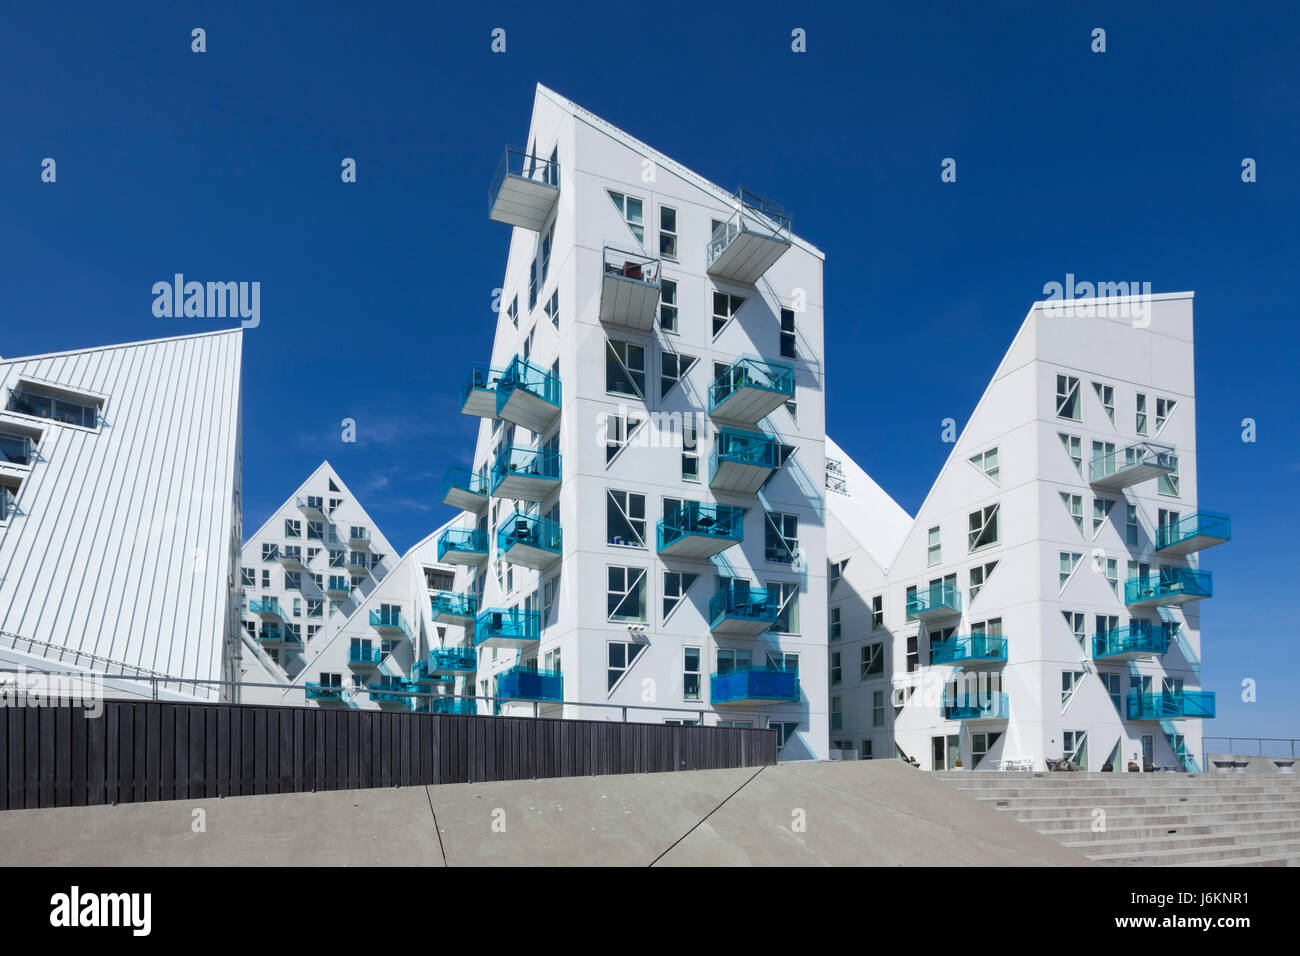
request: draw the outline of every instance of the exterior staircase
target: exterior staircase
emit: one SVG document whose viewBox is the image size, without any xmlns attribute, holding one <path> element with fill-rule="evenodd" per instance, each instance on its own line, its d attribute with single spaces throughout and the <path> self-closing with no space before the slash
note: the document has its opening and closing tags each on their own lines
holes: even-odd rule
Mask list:
<svg viewBox="0 0 1300 956">
<path fill-rule="evenodd" d="M 1013 816 L 1017 820 L 1106 866 L 1300 866 L 1300 776 L 1283 774 L 1090 773 L 948 772 L 935 774 L 964 793 Z"/>
</svg>

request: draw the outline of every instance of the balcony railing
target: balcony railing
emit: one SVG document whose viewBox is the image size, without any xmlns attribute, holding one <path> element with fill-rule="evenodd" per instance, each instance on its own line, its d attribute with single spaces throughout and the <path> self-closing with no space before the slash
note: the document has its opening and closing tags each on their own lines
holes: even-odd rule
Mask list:
<svg viewBox="0 0 1300 956">
<path fill-rule="evenodd" d="M 602 290 L 599 313 L 601 321 L 647 331 L 653 328 L 658 310 L 660 294 L 660 260 L 647 256 L 643 253 L 629 252 L 606 246 L 603 253 L 603 267 Z"/>
<path fill-rule="evenodd" d="M 447 471 L 442 482 L 442 501 L 449 506 L 462 510 L 476 512 L 486 503 L 489 491 L 486 474 L 475 472 L 460 466 L 451 466 Z"/>
<path fill-rule="evenodd" d="M 7 486 L 0 486 L 0 521 L 6 520 L 12 515 L 17 513 L 16 498 Z"/>
<path fill-rule="evenodd" d="M 431 593 L 431 614 L 434 621 L 456 623 L 473 620 L 477 613 L 477 599 L 475 595 L 441 590 Z"/>
<path fill-rule="evenodd" d="M 331 576 L 328 578 L 326 590 L 330 597 L 340 599 L 345 599 L 351 595 L 352 588 L 349 578 L 342 576 Z"/>
<path fill-rule="evenodd" d="M 525 666 L 516 666 L 497 675 L 497 696 L 504 699 L 552 702 L 563 702 L 563 676 L 561 672 Z"/>
<path fill-rule="evenodd" d="M 1008 658 L 1007 638 L 1000 634 L 969 634 L 954 636 L 931 645 L 931 663 L 935 665 L 945 664 L 960 665 L 983 663 L 997 663 L 1006 662 Z"/>
<path fill-rule="evenodd" d="M 709 485 L 714 491 L 755 494 L 781 464 L 782 445 L 771 435 L 723 426 L 716 439 L 710 456 Z"/>
<path fill-rule="evenodd" d="M 352 645 L 349 649 L 348 663 L 352 666 L 377 667 L 382 661 L 384 654 L 381 647 Z"/>
<path fill-rule="evenodd" d="M 736 194 L 737 211 L 715 229 L 708 246 L 706 267 L 709 274 L 752 285 L 790 248 L 792 242 L 791 217 L 771 203 L 743 189 Z"/>
<path fill-rule="evenodd" d="M 310 517 L 321 519 L 325 518 L 324 503 L 323 498 L 319 496 L 298 496 L 296 500 L 298 508 Z"/>
<path fill-rule="evenodd" d="M 477 670 L 477 654 L 472 648 L 436 648 L 431 650 L 425 659 L 417 662 L 413 670 L 413 677 L 417 680 L 429 680 L 440 677 L 442 680 L 432 682 L 451 682 L 457 675 L 473 673 Z"/>
<path fill-rule="evenodd" d="M 665 555 L 696 558 L 710 557 L 742 541 L 744 509 L 736 506 L 693 502 L 686 502 L 661 520 L 657 525 L 658 552 Z"/>
<path fill-rule="evenodd" d="M 955 584 L 937 583 L 921 589 L 907 597 L 906 612 L 908 620 L 929 620 L 961 614 L 961 592 Z"/>
<path fill-rule="evenodd" d="M 308 682 L 305 685 L 305 695 L 308 700 L 329 701 L 340 702 L 347 699 L 347 689 L 340 685 L 325 684 Z"/>
<path fill-rule="evenodd" d="M 431 711 L 436 714 L 460 715 L 465 716 L 475 716 L 478 712 L 478 702 L 473 699 L 465 699 L 450 697 L 438 697 L 433 700 Z"/>
<path fill-rule="evenodd" d="M 34 391 L 23 387 L 9 389 L 7 410 L 89 429 L 97 429 L 99 424 L 97 406 L 75 401 L 56 395 Z"/>
<path fill-rule="evenodd" d="M 719 374 L 709 388 L 708 407 L 710 416 L 750 424 L 754 424 L 792 398 L 796 389 L 793 366 L 751 358 L 741 358 Z"/>
<path fill-rule="evenodd" d="M 733 634 L 756 634 L 775 626 L 780 610 L 779 593 L 776 589 L 756 587 L 744 581 L 733 580 L 721 586 L 710 600 L 709 609 L 710 628 L 714 633 Z"/>
<path fill-rule="evenodd" d="M 285 614 L 277 599 L 273 598 L 265 598 L 249 601 L 249 611 L 265 619 L 275 618 L 282 619 L 287 619 Z"/>
<path fill-rule="evenodd" d="M 437 558 L 439 562 L 471 565 L 479 563 L 487 557 L 488 550 L 486 529 L 474 528 L 449 528 L 439 538 L 437 544 Z"/>
<path fill-rule="evenodd" d="M 539 232 L 546 223 L 555 207 L 560 189 L 560 168 L 558 163 L 515 148 L 506 147 L 489 190 L 489 216 L 492 220 Z"/>
<path fill-rule="evenodd" d="M 1230 519 L 1228 515 L 1209 512 L 1197 512 L 1178 521 L 1158 527 L 1156 549 L 1167 554 L 1184 555 L 1229 541 L 1231 537 Z"/>
<path fill-rule="evenodd" d="M 474 641 L 475 648 L 484 647 L 521 648 L 540 641 L 540 612 L 516 609 L 503 609 L 491 608 L 480 613 L 475 622 Z"/>
<path fill-rule="evenodd" d="M 1125 604 L 1134 607 L 1147 607 L 1170 606 L 1212 597 L 1212 573 L 1190 568 L 1162 568 L 1157 576 L 1142 577 L 1130 579 L 1125 582 Z"/>
<path fill-rule="evenodd" d="M 462 413 L 476 417 L 487 418 L 496 418 L 498 402 L 497 385 L 504 371 L 482 364 L 474 364 L 460 390 L 460 404 Z"/>
<path fill-rule="evenodd" d="M 377 703 L 402 706 L 411 709 L 416 699 L 407 693 L 411 688 L 404 682 L 392 681 L 368 685 L 366 689 L 371 701 Z"/>
<path fill-rule="evenodd" d="M 560 558 L 562 551 L 562 529 L 558 522 L 537 516 L 515 512 L 501 526 L 497 535 L 497 550 L 505 560 L 537 570 L 544 570 Z"/>
<path fill-rule="evenodd" d="M 30 465 L 34 458 L 34 444 L 30 436 L 7 433 L 0 433 L 0 462 L 18 465 Z"/>
<path fill-rule="evenodd" d="M 1142 621 L 1131 621 L 1128 626 L 1094 634 L 1092 638 L 1094 659 L 1134 659 L 1162 655 L 1168 651 L 1169 634 L 1163 622 Z"/>
<path fill-rule="evenodd" d="M 797 702 L 799 698 L 797 669 L 766 666 L 741 667 L 726 673 L 711 673 L 711 701 L 715 706 L 723 704 L 756 704 Z"/>
<path fill-rule="evenodd" d="M 412 629 L 398 608 L 381 608 L 370 611 L 369 616 L 370 625 L 381 633 L 395 634 L 400 633 L 413 640 Z"/>
<path fill-rule="evenodd" d="M 349 531 L 349 546 L 354 549 L 363 550 L 369 548 L 371 541 L 371 535 L 369 529 L 362 527 L 352 527 Z"/>
<path fill-rule="evenodd" d="M 525 446 L 506 445 L 500 449 L 494 461 L 491 473 L 491 496 L 516 500 L 540 502 L 556 490 L 561 480 L 561 456 L 558 452 L 542 450 Z"/>
<path fill-rule="evenodd" d="M 561 405 L 561 384 L 558 375 L 515 356 L 504 369 L 497 384 L 497 417 L 537 433 L 543 433 L 559 412 Z"/>
<path fill-rule="evenodd" d="M 1141 442 L 1098 457 L 1089 463 L 1089 483 L 1095 487 L 1113 490 L 1120 490 L 1161 475 L 1168 475 L 1177 472 L 1178 460 L 1173 447 L 1147 442 Z"/>
<path fill-rule="evenodd" d="M 1009 718 L 1009 700 L 1006 692 L 992 692 L 954 693 L 945 691 L 942 713 L 945 720 L 1000 720 Z"/>
<path fill-rule="evenodd" d="M 1214 718 L 1216 711 L 1215 696 L 1213 692 L 1185 690 L 1141 694 L 1134 692 L 1127 696 L 1127 719 L 1132 720 L 1159 720 L 1185 718 Z"/>
</svg>

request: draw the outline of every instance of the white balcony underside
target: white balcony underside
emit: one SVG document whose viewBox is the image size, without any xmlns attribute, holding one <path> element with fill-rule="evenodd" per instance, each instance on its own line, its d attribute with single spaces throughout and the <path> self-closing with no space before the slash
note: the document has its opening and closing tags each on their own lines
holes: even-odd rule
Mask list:
<svg viewBox="0 0 1300 956">
<path fill-rule="evenodd" d="M 490 214 L 492 220 L 538 232 L 545 225 L 556 204 L 559 194 L 559 187 L 512 174 L 506 176 L 495 198 Z"/>
<path fill-rule="evenodd" d="M 470 615 L 466 615 L 444 610 L 436 611 L 432 614 L 432 620 L 436 623 L 451 624 L 459 626 L 467 626 L 475 620 L 474 616 Z"/>
<path fill-rule="evenodd" d="M 960 612 L 945 606 L 918 611 L 907 615 L 909 620 L 916 620 L 925 621 L 938 620 L 955 616 L 959 616 Z"/>
<path fill-rule="evenodd" d="M 1094 488 L 1115 491 L 1122 490 L 1160 476 L 1172 474 L 1173 469 L 1155 464 L 1140 464 L 1135 466 L 1123 467 L 1113 474 L 1091 480 L 1090 485 Z"/>
<path fill-rule="evenodd" d="M 559 479 L 521 472 L 506 472 L 492 492 L 492 497 L 506 499 L 534 502 L 542 501 L 560 487 Z"/>
<path fill-rule="evenodd" d="M 466 489 L 455 487 L 448 489 L 443 499 L 444 504 L 456 509 L 469 512 L 477 512 L 487 503 L 487 496 L 476 494 Z"/>
<path fill-rule="evenodd" d="M 1103 664 L 1114 662 L 1124 662 L 1138 660 L 1149 660 L 1160 656 L 1157 652 L 1150 650 L 1136 650 L 1117 653 L 1094 658 L 1095 663 L 1099 664 Z"/>
<path fill-rule="evenodd" d="M 606 272 L 603 279 L 599 318 L 603 322 L 647 331 L 654 327 L 660 296 L 660 285 Z"/>
<path fill-rule="evenodd" d="M 712 490 L 748 494 L 756 493 L 773 472 L 772 468 L 760 465 L 753 465 L 727 460 L 719 460 L 717 470 L 709 484 Z"/>
<path fill-rule="evenodd" d="M 502 557 L 509 562 L 536 570 L 544 570 L 560 559 L 560 555 L 552 551 L 535 546 L 525 541 L 516 541 L 503 552 Z"/>
<path fill-rule="evenodd" d="M 691 559 L 706 559 L 740 543 L 732 539 L 692 534 L 685 534 L 657 552 L 664 557 Z"/>
<path fill-rule="evenodd" d="M 559 408 L 555 405 L 521 387 L 515 387 L 506 400 L 494 414 L 504 420 L 521 426 L 535 433 L 543 433 L 559 413 Z"/>
<path fill-rule="evenodd" d="M 789 400 L 790 396 L 783 393 L 763 388 L 748 386 L 741 386 L 733 391 L 725 400 L 716 406 L 710 414 L 712 418 L 743 424 L 753 425 Z"/>
<path fill-rule="evenodd" d="M 440 563 L 452 564 L 460 566 L 473 567 L 483 562 L 487 556 L 485 552 L 468 551 L 461 549 L 448 549 L 443 556 L 439 559 Z"/>
<path fill-rule="evenodd" d="M 462 408 L 462 413 L 470 416 L 482 418 L 495 418 L 497 414 L 497 394 L 495 390 L 483 388 L 474 388 L 468 395 Z"/>
<path fill-rule="evenodd" d="M 773 622 L 731 618 L 724 618 L 711 628 L 713 635 L 750 636 L 759 634 L 773 627 Z"/>
<path fill-rule="evenodd" d="M 790 242 L 748 231 L 741 231 L 708 268 L 708 273 L 713 276 L 752 285 L 790 248 Z"/>
<path fill-rule="evenodd" d="M 539 637 L 529 637 L 510 635 L 494 635 L 477 643 L 475 647 L 484 648 L 514 649 L 519 650 L 528 648 L 539 643 Z"/>
<path fill-rule="evenodd" d="M 1173 555 L 1182 556 L 1203 550 L 1224 543 L 1230 539 L 1211 535 L 1195 535 L 1164 548 L 1158 549 L 1159 555 Z"/>
<path fill-rule="evenodd" d="M 1131 602 L 1126 602 L 1126 606 L 1130 608 L 1154 608 L 1158 607 L 1179 605 L 1206 598 L 1205 594 L 1177 591 L 1156 595 L 1150 595 Z"/>
</svg>

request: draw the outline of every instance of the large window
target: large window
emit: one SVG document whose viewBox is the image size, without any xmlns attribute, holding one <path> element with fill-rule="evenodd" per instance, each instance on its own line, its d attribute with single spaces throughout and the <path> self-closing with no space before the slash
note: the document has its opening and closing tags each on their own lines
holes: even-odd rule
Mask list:
<svg viewBox="0 0 1300 956">
<path fill-rule="evenodd" d="M 688 700 L 701 700 L 701 672 L 701 648 L 689 646 L 683 649 L 683 699 Z"/>
<path fill-rule="evenodd" d="M 7 407 L 9 411 L 30 415 L 63 423 L 93 429 L 97 429 L 99 422 L 99 406 L 90 400 L 77 400 L 71 397 L 46 391 L 24 383 L 10 390 Z"/>
<path fill-rule="evenodd" d="M 666 621 L 685 598 L 687 592 L 697 578 L 697 574 L 675 571 L 665 571 L 663 575 L 663 617 Z"/>
<path fill-rule="evenodd" d="M 1139 392 L 1136 396 L 1135 419 L 1135 427 L 1136 431 L 1139 436 L 1146 436 L 1148 432 L 1147 396 Z"/>
<path fill-rule="evenodd" d="M 661 356 L 661 398 L 667 395 L 687 374 L 697 361 L 694 356 L 665 351 Z"/>
<path fill-rule="evenodd" d="M 1056 413 L 1058 417 L 1077 421 L 1081 420 L 1079 389 L 1080 381 L 1075 377 L 1057 374 L 1056 379 Z"/>
<path fill-rule="evenodd" d="M 999 504 L 994 504 L 969 514 L 968 550 L 972 552 L 998 544 L 999 539 L 998 521 L 999 513 Z"/>
<path fill-rule="evenodd" d="M 927 566 L 932 567 L 941 563 L 941 544 L 940 527 L 936 526 L 928 530 L 927 539 Z"/>
<path fill-rule="evenodd" d="M 607 544 L 645 548 L 646 525 L 645 496 L 641 494 L 615 490 L 607 490 Z"/>
<path fill-rule="evenodd" d="M 773 512 L 766 512 L 765 539 L 765 557 L 767 561 L 779 563 L 793 563 L 798 545 L 798 519 L 796 515 Z"/>
<path fill-rule="evenodd" d="M 615 566 L 609 566 L 608 571 L 608 584 L 607 597 L 608 617 L 609 621 L 643 622 L 646 620 L 646 610 L 647 590 L 645 569 Z"/>
<path fill-rule="evenodd" d="M 609 641 L 608 646 L 608 667 L 607 671 L 608 683 L 607 690 L 612 691 L 632 665 L 643 649 L 644 645 L 632 642 Z"/>
<path fill-rule="evenodd" d="M 863 646 L 860 651 L 860 678 L 865 679 L 871 677 L 882 676 L 884 671 L 884 647 L 882 642 L 875 642 Z"/>
<path fill-rule="evenodd" d="M 1083 521 L 1083 500 L 1081 495 L 1061 492 L 1060 496 L 1078 529 L 1082 531 Z"/>
<path fill-rule="evenodd" d="M 641 346 L 611 339 L 607 340 L 606 369 L 606 392 L 644 399 L 646 378 L 645 349 Z"/>
<path fill-rule="evenodd" d="M 775 590 L 779 596 L 779 608 L 776 622 L 772 630 L 779 633 L 798 633 L 799 629 L 798 603 L 799 585 L 793 582 L 782 582 L 778 583 L 768 582 L 768 590 Z"/>
<path fill-rule="evenodd" d="M 713 304 L 712 317 L 712 333 L 715 338 L 740 309 L 746 299 L 742 297 L 716 291 L 712 295 Z"/>
<path fill-rule="evenodd" d="M 793 310 L 782 308 L 780 312 L 780 322 L 781 326 L 780 337 L 780 353 L 783 358 L 796 358 L 795 314 Z"/>
<path fill-rule="evenodd" d="M 984 586 L 996 567 L 998 562 L 994 561 L 981 565 L 977 565 L 969 569 L 969 601 L 973 602 Z"/>
<path fill-rule="evenodd" d="M 644 248 L 644 207 L 641 199 L 611 190 L 606 191 L 638 243 Z"/>
<path fill-rule="evenodd" d="M 676 281 L 664 278 L 661 281 L 661 287 L 659 311 L 660 326 L 663 331 L 674 333 L 678 332 L 678 289 Z"/>
<path fill-rule="evenodd" d="M 877 595 L 872 598 L 872 627 L 874 631 L 883 627 L 883 595 Z"/>
<path fill-rule="evenodd" d="M 1104 409 L 1111 424 L 1115 424 L 1114 386 L 1094 382 L 1093 386 L 1098 398 Z"/>
<path fill-rule="evenodd" d="M 841 652 L 833 652 L 830 656 L 830 683 L 833 685 L 838 685 L 842 683 L 842 673 Z"/>
<path fill-rule="evenodd" d="M 1062 433 L 1057 433 L 1063 446 L 1079 474 L 1083 475 L 1082 461 L 1081 438 Z"/>
<path fill-rule="evenodd" d="M 642 424 L 642 420 L 631 416 L 623 416 L 607 412 L 605 419 L 606 429 L 605 443 L 606 447 L 606 464 L 610 463 L 628 443 L 631 437 Z"/>
<path fill-rule="evenodd" d="M 659 206 L 659 246 L 660 254 L 664 259 L 678 260 L 677 210 L 671 207 Z"/>
<path fill-rule="evenodd" d="M 999 480 L 1000 471 L 999 466 L 999 449 L 994 447 L 970 457 L 970 462 L 996 484 Z"/>
<path fill-rule="evenodd" d="M 1063 589 L 1081 560 L 1083 556 L 1079 553 L 1063 552 L 1059 552 L 1059 587 Z"/>
</svg>

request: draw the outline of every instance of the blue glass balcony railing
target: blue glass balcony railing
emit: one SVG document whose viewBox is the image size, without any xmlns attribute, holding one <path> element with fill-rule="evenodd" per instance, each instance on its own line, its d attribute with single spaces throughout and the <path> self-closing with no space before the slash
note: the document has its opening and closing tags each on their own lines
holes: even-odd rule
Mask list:
<svg viewBox="0 0 1300 956">
<path fill-rule="evenodd" d="M 498 675 L 496 696 L 512 700 L 559 702 L 563 701 L 563 676 L 561 672 L 534 668 L 526 666 L 516 666 L 505 671 Z"/>
<path fill-rule="evenodd" d="M 560 411 L 562 394 L 559 376 L 516 355 L 504 368 L 496 369 L 482 365 L 474 365 L 460 392 L 461 409 L 463 413 L 479 417 L 500 418 L 540 434 Z"/>
<path fill-rule="evenodd" d="M 29 436 L 9 433 L 0 433 L 0 462 L 21 465 L 30 465 L 34 457 L 34 444 Z"/>
<path fill-rule="evenodd" d="M 727 673 L 715 673 L 710 676 L 711 700 L 714 705 L 730 703 L 796 702 L 799 698 L 797 669 L 766 666 L 740 667 Z"/>
<path fill-rule="evenodd" d="M 274 617 L 282 619 L 286 617 L 276 598 L 265 598 L 249 601 L 249 610 L 253 613 L 263 617 Z"/>
<path fill-rule="evenodd" d="M 454 715 L 473 716 L 478 713 L 478 702 L 473 699 L 465 699 L 449 697 L 439 697 L 434 699 L 431 709 L 433 713 Z"/>
<path fill-rule="evenodd" d="M 776 589 L 757 587 L 743 581 L 732 581 L 723 585 L 710 600 L 709 615 L 711 629 L 717 630 L 728 625 L 750 625 L 744 629 L 756 632 L 767 629 L 776 623 L 779 611 L 779 594 Z"/>
<path fill-rule="evenodd" d="M 491 472 L 491 492 L 496 495 L 501 489 L 501 496 L 519 500 L 540 501 L 551 492 L 561 479 L 561 455 L 557 452 L 540 450 L 524 446 L 507 445 L 502 447 L 495 458 Z"/>
<path fill-rule="evenodd" d="M 1092 638 L 1094 659 L 1122 656 L 1147 656 L 1162 655 L 1168 651 L 1169 634 L 1164 622 L 1131 621 L 1129 626 L 1095 634 Z"/>
<path fill-rule="evenodd" d="M 716 473 L 718 462 L 732 462 L 745 465 L 773 469 L 781 466 L 780 457 L 781 444 L 771 435 L 728 427 L 722 427 L 714 444 L 711 459 L 711 474 Z"/>
<path fill-rule="evenodd" d="M 459 395 L 462 412 L 480 417 L 494 417 L 498 403 L 497 386 L 503 373 L 501 369 L 477 363 L 472 366 L 467 378 L 462 384 Z"/>
<path fill-rule="evenodd" d="M 346 689 L 339 685 L 306 682 L 305 687 L 306 698 L 310 700 L 339 701 L 346 699 Z"/>
<path fill-rule="evenodd" d="M 430 651 L 427 660 L 430 674 L 452 674 L 471 673 L 477 670 L 477 656 L 475 650 L 468 648 L 437 648 Z"/>
<path fill-rule="evenodd" d="M 1214 692 L 1184 690 L 1143 694 L 1131 692 L 1127 698 L 1127 718 L 1131 720 L 1158 720 L 1184 718 L 1214 718 L 1216 709 Z"/>
<path fill-rule="evenodd" d="M 1184 554 L 1231 540 L 1231 526 L 1229 515 L 1207 512 L 1197 512 L 1172 523 L 1159 527 L 1157 532 L 1156 549 L 1160 551 Z"/>
<path fill-rule="evenodd" d="M 660 520 L 657 527 L 658 551 L 663 552 L 685 542 L 689 538 L 697 538 L 720 545 L 711 549 L 713 554 L 743 540 L 743 528 L 744 508 L 719 504 L 687 502 Z"/>
<path fill-rule="evenodd" d="M 382 649 L 378 647 L 353 645 L 349 649 L 349 655 L 348 660 L 350 664 L 370 666 L 379 666 L 384 656 Z"/>
<path fill-rule="evenodd" d="M 931 645 L 931 664 L 937 665 L 944 664 L 960 665 L 967 663 L 992 662 L 1006 662 L 1008 653 L 1007 638 L 1000 634 L 970 634 L 957 635 Z"/>
<path fill-rule="evenodd" d="M 478 528 L 449 528 L 439 538 L 437 544 L 437 557 L 440 562 L 449 554 L 460 555 L 474 559 L 481 559 L 487 557 L 487 530 Z"/>
<path fill-rule="evenodd" d="M 503 556 L 515 563 L 533 567 L 538 556 L 534 554 L 531 558 L 519 552 L 510 558 L 511 551 L 532 549 L 556 556 L 562 554 L 562 529 L 558 522 L 538 516 L 515 512 L 501 525 L 497 535 L 497 549 Z"/>
<path fill-rule="evenodd" d="M 1007 719 L 1009 715 L 1009 700 L 1006 692 L 946 693 L 942 707 L 943 718 L 949 720 Z"/>
<path fill-rule="evenodd" d="M 494 644 L 501 646 L 527 644 L 537 642 L 540 638 L 540 613 L 536 611 L 524 611 L 517 608 L 511 609 L 490 608 L 480 613 L 475 622 L 474 642 L 475 647 Z"/>
<path fill-rule="evenodd" d="M 520 357 L 515 357 L 505 367 L 497 386 L 499 406 L 503 407 L 509 402 L 511 393 L 516 390 L 522 390 L 558 408 L 561 404 L 561 385 L 559 377 L 548 370 L 539 367 Z"/>
<path fill-rule="evenodd" d="M 406 683 L 397 681 L 383 682 L 367 685 L 367 690 L 369 697 L 372 702 L 387 704 L 394 704 L 410 708 L 418 698 L 412 697 L 406 692 L 413 690 Z"/>
<path fill-rule="evenodd" d="M 432 618 L 436 621 L 441 618 L 472 619 L 477 615 L 477 599 L 475 595 L 440 590 L 430 594 Z"/>
<path fill-rule="evenodd" d="M 369 618 L 370 625 L 377 630 L 386 633 L 401 633 L 413 641 L 413 633 L 409 624 L 401 613 L 400 609 L 389 607 L 370 611 Z"/>
<path fill-rule="evenodd" d="M 746 406 L 750 404 L 746 399 L 752 392 L 768 393 L 769 398 L 759 400 L 760 406 L 766 409 L 762 414 L 750 413 L 743 416 L 748 420 L 756 421 L 768 412 L 793 397 L 795 384 L 793 366 L 750 358 L 740 358 L 718 376 L 709 388 L 708 407 L 710 414 L 728 412 L 733 405 Z"/>
<path fill-rule="evenodd" d="M 1162 568 L 1157 576 L 1142 577 L 1130 579 L 1125 582 L 1125 605 L 1163 606 L 1212 597 L 1212 572 L 1188 568 Z"/>
<path fill-rule="evenodd" d="M 489 492 L 487 478 L 485 474 L 475 472 L 461 466 L 450 466 L 444 476 L 441 488 L 444 503 L 467 510 L 476 508 L 484 502 Z"/>
<path fill-rule="evenodd" d="M 346 577 L 342 576 L 329 576 L 326 591 L 332 596 L 337 597 L 346 597 L 350 594 L 352 589 L 350 580 Z"/>
<path fill-rule="evenodd" d="M 960 591 L 955 584 L 937 583 L 923 588 L 908 596 L 906 606 L 907 618 L 924 620 L 940 617 L 960 614 L 962 605 Z"/>
</svg>

